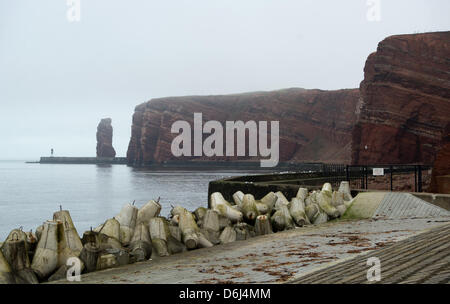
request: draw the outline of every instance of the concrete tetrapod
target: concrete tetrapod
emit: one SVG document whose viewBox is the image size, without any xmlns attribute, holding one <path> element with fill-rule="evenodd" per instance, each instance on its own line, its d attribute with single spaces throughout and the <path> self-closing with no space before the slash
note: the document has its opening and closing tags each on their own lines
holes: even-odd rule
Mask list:
<svg viewBox="0 0 450 304">
<path fill-rule="evenodd" d="M 26 242 L 23 240 L 7 240 L 3 245 L 1 251 L 4 257 L 8 263 L 16 279 L 16 283 L 23 284 L 35 284 L 39 283 L 37 278 L 31 267 L 28 255 L 26 248 Z"/>
<path fill-rule="evenodd" d="M 241 206 L 236 205 L 232 205 L 231 207 L 236 210 L 242 213 L 242 209 Z"/>
<path fill-rule="evenodd" d="M 275 231 L 281 231 L 295 228 L 295 225 L 293 220 L 289 212 L 287 205 L 286 205 L 282 202 L 283 203 L 278 204 L 277 211 L 272 215 L 271 220 L 272 226 Z"/>
<path fill-rule="evenodd" d="M 320 209 L 318 205 L 314 203 L 311 203 L 305 207 L 305 212 L 310 222 L 313 223 L 319 215 L 320 213 Z"/>
<path fill-rule="evenodd" d="M 209 248 L 214 246 L 214 244 L 210 241 L 209 240 L 200 230 L 198 233 L 198 247 L 201 248 Z"/>
<path fill-rule="evenodd" d="M 331 196 L 333 190 L 332 189 L 332 185 L 329 183 L 324 183 L 323 187 L 322 188 L 321 192 L 325 192 Z"/>
<path fill-rule="evenodd" d="M 148 227 L 151 240 L 152 239 L 161 239 L 165 241 L 167 241 L 170 234 L 169 226 L 167 220 L 163 217 L 154 217 L 149 220 Z"/>
<path fill-rule="evenodd" d="M 94 229 L 95 232 L 101 233 L 106 235 L 119 241 L 120 242 L 121 233 L 120 230 L 120 223 L 114 218 L 105 221 L 105 223 L 101 225 Z"/>
<path fill-rule="evenodd" d="M 70 215 L 69 211 L 65 210 L 60 210 L 62 211 L 55 212 L 53 216 L 53 220 L 59 222 L 58 227 L 58 268 L 66 264 L 67 259 L 71 257 L 79 257 L 80 254 L 83 247 L 81 240 L 74 225 Z"/>
<path fill-rule="evenodd" d="M 183 243 L 172 236 L 169 236 L 169 238 L 167 242 L 167 247 L 170 254 L 175 254 L 183 252 L 187 250 L 186 246 Z"/>
<path fill-rule="evenodd" d="M 25 249 L 27 253 L 30 260 L 32 260 L 37 244 L 37 240 L 35 236 L 32 232 L 33 231 L 27 232 L 23 232 L 22 227 L 18 229 L 13 229 L 9 234 L 6 239 L 5 242 L 12 241 L 23 240 L 25 243 Z"/>
<path fill-rule="evenodd" d="M 243 198 L 242 204 L 241 207 L 244 218 L 245 219 L 250 222 L 254 222 L 254 221 L 259 214 L 256 202 L 254 196 L 251 194 L 245 194 Z"/>
<path fill-rule="evenodd" d="M 302 202 L 306 202 L 305 201 L 308 196 L 308 189 L 304 188 L 299 188 L 299 189 L 297 193 L 296 198 L 300 199 Z"/>
<path fill-rule="evenodd" d="M 340 205 L 335 208 L 339 211 L 339 217 L 343 216 L 345 213 L 347 209 L 347 207 L 344 203 L 343 205 Z"/>
<path fill-rule="evenodd" d="M 226 244 L 231 242 L 235 242 L 236 240 L 237 235 L 235 229 L 232 228 L 234 227 L 228 226 L 222 232 L 220 236 L 220 240 L 221 244 Z"/>
<path fill-rule="evenodd" d="M 187 210 L 183 207 L 178 205 L 176 206 L 172 206 L 172 208 L 170 212 L 171 217 L 173 217 L 177 215 L 179 215 Z"/>
<path fill-rule="evenodd" d="M 328 220 L 328 215 L 324 212 L 319 212 L 318 216 L 315 219 L 313 224 L 318 225 L 324 223 L 326 223 Z"/>
<path fill-rule="evenodd" d="M 145 224 L 141 222 L 136 226 L 133 237 L 129 246 L 131 254 L 135 257 L 137 262 L 143 261 L 149 259 L 151 255 L 152 251 L 151 239 L 149 231 L 149 227 Z"/>
<path fill-rule="evenodd" d="M 183 243 L 180 241 L 182 237 L 181 229 L 177 226 L 173 226 L 173 223 L 169 224 L 165 218 L 161 217 L 155 217 L 149 221 L 150 236 L 152 240 L 153 250 L 157 252 L 151 256 L 156 257 L 160 257 L 185 251 L 186 249 Z M 179 213 L 174 216 L 180 217 Z M 174 230 L 175 235 L 171 234 Z M 181 209 L 176 209 L 180 212 Z"/>
<path fill-rule="evenodd" d="M 11 268 L 9 264 L 3 255 L 2 251 L 0 249 L 0 284 L 12 284 L 16 283 L 16 281 Z"/>
<path fill-rule="evenodd" d="M 347 181 L 342 181 L 338 190 L 340 192 L 344 194 L 344 201 L 351 201 L 353 198 L 351 194 L 349 182 Z"/>
<path fill-rule="evenodd" d="M 273 233 L 269 217 L 266 215 L 259 215 L 256 220 L 255 225 L 255 231 L 256 235 L 262 235 L 269 234 Z"/>
<path fill-rule="evenodd" d="M 58 222 L 54 221 L 46 221 L 44 224 L 44 228 L 40 239 L 37 246 L 35 254 L 32 261 L 31 267 L 38 277 L 38 278 L 42 280 L 46 278 L 55 271 L 58 265 Z"/>
<path fill-rule="evenodd" d="M 37 227 L 35 231 L 35 235 L 38 243 L 40 239 L 44 228 L 44 225 L 41 225 Z"/>
<path fill-rule="evenodd" d="M 220 214 L 219 215 L 219 223 L 220 231 L 222 231 L 225 227 L 230 226 L 232 225 L 232 221 L 226 217 Z"/>
<path fill-rule="evenodd" d="M 302 200 L 296 197 L 297 198 L 292 198 L 289 211 L 296 224 L 300 227 L 304 226 L 305 225 L 310 224 L 308 217 L 306 216 L 304 204 Z"/>
<path fill-rule="evenodd" d="M 175 214 L 177 215 L 174 215 L 171 219 L 170 223 L 173 225 L 178 225 L 179 223 L 179 214 Z"/>
<path fill-rule="evenodd" d="M 332 206 L 336 207 L 340 205 L 344 205 L 344 193 L 337 191 L 333 191 L 332 195 L 331 204 Z"/>
<path fill-rule="evenodd" d="M 268 193 L 268 194 L 263 197 L 260 201 L 268 207 L 268 213 L 270 213 L 275 206 L 275 204 L 278 199 L 278 198 L 275 193 L 271 192 Z"/>
<path fill-rule="evenodd" d="M 128 251 L 124 249 L 110 248 L 108 248 L 104 250 L 104 254 L 110 254 L 114 255 L 118 265 L 121 266 L 125 265 L 130 264 L 130 255 Z"/>
<path fill-rule="evenodd" d="M 120 241 L 124 246 L 129 244 L 133 235 L 136 224 L 138 212 L 139 211 L 137 207 L 133 205 L 128 203 L 123 207 L 118 216 L 115 217 L 120 224 Z"/>
<path fill-rule="evenodd" d="M 186 245 L 187 249 L 193 249 L 198 247 L 202 248 L 203 247 L 212 247 L 213 245 L 206 236 L 202 234 L 196 222 L 193 214 L 188 211 L 184 208 L 177 206 L 172 209 L 174 214 L 176 213 L 179 217 L 179 225 L 182 235 L 182 239 L 184 244 Z"/>
<path fill-rule="evenodd" d="M 97 270 L 98 259 L 99 259 L 101 253 L 101 249 L 94 243 L 86 243 L 83 248 L 80 254 L 80 260 L 83 261 L 83 262 L 85 266 L 86 272 L 91 272 Z"/>
<path fill-rule="evenodd" d="M 170 254 L 175 254 L 187 251 L 187 249 L 184 243 L 183 243 L 179 240 L 171 235 L 170 235 L 168 240 L 167 243 L 167 247 Z"/>
<path fill-rule="evenodd" d="M 233 222 L 238 222 L 242 221 L 243 217 L 243 213 L 231 207 L 231 204 L 225 200 L 221 193 L 217 192 L 211 194 L 211 208 L 216 211 L 221 215 L 225 216 Z"/>
<path fill-rule="evenodd" d="M 208 209 L 207 209 L 203 207 L 199 207 L 194 211 L 194 215 L 197 222 L 200 221 L 202 221 Z"/>
<path fill-rule="evenodd" d="M 310 223 L 317 225 L 328 221 L 328 215 L 320 208 L 318 204 L 314 203 L 311 203 L 311 204 L 305 207 L 305 211 Z"/>
<path fill-rule="evenodd" d="M 97 271 L 115 267 L 117 267 L 119 266 L 119 262 L 117 260 L 116 256 L 112 254 L 103 254 L 99 256 L 97 264 Z"/>
<path fill-rule="evenodd" d="M 238 241 L 242 240 L 246 240 L 254 236 L 255 236 L 254 230 L 253 226 L 250 225 L 244 222 L 242 222 L 234 225 L 233 227 L 236 233 L 236 240 Z"/>
<path fill-rule="evenodd" d="M 169 229 L 172 236 L 173 237 L 178 241 L 181 242 L 182 240 L 182 236 L 180 228 L 178 226 L 170 225 L 169 224 Z"/>
<path fill-rule="evenodd" d="M 81 239 L 83 246 L 88 243 L 92 243 L 97 245 L 97 247 L 100 243 L 99 237 L 99 233 L 92 230 L 92 227 L 91 230 L 85 231 Z"/>
<path fill-rule="evenodd" d="M 207 210 L 205 215 L 203 219 L 202 228 L 204 228 L 210 230 L 214 232 L 219 232 L 220 230 L 219 218 L 219 214 L 216 211 L 212 210 L 208 209 L 210 210 Z"/>
<path fill-rule="evenodd" d="M 184 211 L 180 213 L 180 217 L 179 226 L 182 233 L 182 238 L 183 242 L 189 250 L 190 249 L 194 249 L 198 247 L 199 243 L 199 238 L 198 234 L 200 230 L 197 225 L 192 214 L 186 210 L 184 210 Z"/>
<path fill-rule="evenodd" d="M 319 206 L 328 216 L 332 218 L 336 218 L 339 217 L 339 211 L 331 204 L 332 196 L 331 198 L 332 194 L 331 191 L 326 190 L 322 190 L 317 196 L 317 201 Z"/>
<path fill-rule="evenodd" d="M 26 233 L 27 237 L 26 243 L 25 243 L 27 248 L 25 249 L 28 251 L 28 255 L 31 262 L 32 259 L 38 242 L 36 235 L 30 229 L 30 231 Z"/>
<path fill-rule="evenodd" d="M 344 193 L 343 193 L 339 191 L 334 191 L 332 195 L 331 205 L 335 207 L 339 212 L 339 217 L 343 215 L 346 211 L 347 207 L 345 204 L 344 197 Z"/>
<path fill-rule="evenodd" d="M 145 223 L 143 224 L 148 224 L 149 220 L 154 217 L 158 216 L 161 210 L 161 206 L 159 202 L 152 200 L 151 200 L 139 209 L 137 215 L 136 224 Z"/>
<path fill-rule="evenodd" d="M 317 204 L 317 191 L 313 191 L 305 200 L 305 208 L 309 205 L 313 204 Z"/>
<path fill-rule="evenodd" d="M 156 239 L 152 239 L 152 253 L 151 258 L 154 259 L 161 257 L 169 256 L 170 255 L 166 241 L 162 239 L 160 239 L 154 238 Z"/>
<path fill-rule="evenodd" d="M 244 193 L 242 191 L 238 191 L 233 194 L 233 199 L 235 203 L 235 205 L 240 206 L 241 206 L 242 203 L 244 198 Z"/>
<path fill-rule="evenodd" d="M 167 243 L 170 235 L 171 235 L 168 224 L 165 218 L 161 217 L 155 217 L 150 219 L 149 224 L 149 231 L 152 244 L 152 257 L 161 257 L 170 255 Z"/>
<path fill-rule="evenodd" d="M 209 229 L 201 228 L 200 227 L 200 231 L 205 238 L 212 244 L 215 245 L 220 244 L 220 238 L 219 240 L 220 232 L 221 231 L 216 232 Z"/>
<path fill-rule="evenodd" d="M 279 191 L 274 194 L 277 196 L 277 202 L 276 200 L 274 208 L 278 210 L 279 209 L 281 208 L 279 207 L 283 205 L 287 207 L 289 206 L 289 201 L 287 199 L 281 191 Z"/>
<path fill-rule="evenodd" d="M 200 230 L 203 235 L 213 244 L 217 244 L 220 243 L 219 237 L 220 233 L 220 219 L 219 221 L 220 216 L 219 215 L 216 211 L 208 209 L 203 219 Z"/>
<path fill-rule="evenodd" d="M 108 236 L 102 233 L 100 233 L 99 236 L 99 241 L 100 241 L 99 245 L 101 249 L 113 248 L 118 249 L 123 249 L 123 247 L 121 243 L 116 239 Z"/>
<path fill-rule="evenodd" d="M 260 201 L 256 200 L 256 204 L 257 210 L 259 215 L 263 214 L 267 214 L 271 213 L 272 209 L 268 209 L 270 208 L 265 204 Z"/>
<path fill-rule="evenodd" d="M 25 242 L 26 250 L 27 252 L 31 250 L 29 247 L 28 238 L 27 234 L 22 230 L 22 226 L 21 228 L 15 229 L 12 230 L 8 235 L 5 241 L 5 242 L 12 241 L 18 241 L 22 240 Z"/>
</svg>

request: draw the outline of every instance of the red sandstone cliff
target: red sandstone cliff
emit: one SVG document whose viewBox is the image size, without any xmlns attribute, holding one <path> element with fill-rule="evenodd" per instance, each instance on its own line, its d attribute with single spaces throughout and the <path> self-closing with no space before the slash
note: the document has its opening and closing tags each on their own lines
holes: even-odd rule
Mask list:
<svg viewBox="0 0 450 304">
<path fill-rule="evenodd" d="M 361 102 L 358 106 L 359 110 L 358 121 L 353 132 L 352 162 L 356 164 L 419 163 L 432 164 L 437 153 L 441 148 L 444 128 L 450 121 L 450 32 L 439 32 L 409 35 L 401 35 L 388 37 L 379 44 L 377 51 L 368 57 L 365 67 L 365 77 L 360 87 L 361 97 Z"/>
<path fill-rule="evenodd" d="M 130 164 L 141 165 L 152 163 L 159 163 L 170 160 L 260 160 L 261 157 L 252 158 L 248 157 L 174 157 L 171 152 L 171 141 L 178 135 L 170 133 L 172 124 L 178 120 L 188 121 L 192 126 L 195 112 L 203 114 L 203 121 L 216 120 L 224 125 L 224 121 L 280 121 L 280 162 L 292 161 L 305 162 L 350 162 L 351 152 L 351 132 L 355 119 L 355 108 L 359 98 L 359 90 L 355 89 L 349 90 L 329 91 L 296 89 L 287 89 L 271 92 L 259 92 L 219 96 L 198 96 L 159 98 L 137 106 L 133 115 L 132 134 L 127 153 L 127 157 Z"/>
<path fill-rule="evenodd" d="M 445 193 L 450 194 L 450 122 L 444 130 L 444 135 L 441 143 L 441 147 L 436 156 L 433 166 L 431 185 L 429 192 L 440 193 Z"/>
<path fill-rule="evenodd" d="M 97 141 L 97 157 L 115 157 L 116 153 L 112 145 L 113 129 L 111 125 L 112 121 L 109 117 L 101 120 L 97 128 L 97 135 L 96 133 Z"/>
</svg>

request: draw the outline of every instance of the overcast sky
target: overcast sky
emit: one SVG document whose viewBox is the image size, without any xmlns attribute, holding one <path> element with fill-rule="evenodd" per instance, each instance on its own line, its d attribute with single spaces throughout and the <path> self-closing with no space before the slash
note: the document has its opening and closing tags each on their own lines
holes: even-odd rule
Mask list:
<svg viewBox="0 0 450 304">
<path fill-rule="evenodd" d="M 131 119 L 135 106 L 152 98 L 158 97 L 200 94 L 222 94 L 296 87 L 328 89 L 357 88 L 363 77 L 363 69 L 367 56 L 376 49 L 378 42 L 390 35 L 431 31 L 450 30 L 450 0 L 381 0 L 381 21 L 370 21 L 366 18 L 369 7 L 366 0 L 192 0 L 188 1 L 96 0 L 81 0 L 81 21 L 68 22 L 66 0 L 0 0 L 0 159 L 35 159 L 48 154 L 52 146 L 58 156 L 95 156 L 96 126 L 102 117 L 112 117 L 114 130 L 114 143 L 118 156 L 125 156 L 130 135 Z"/>
</svg>

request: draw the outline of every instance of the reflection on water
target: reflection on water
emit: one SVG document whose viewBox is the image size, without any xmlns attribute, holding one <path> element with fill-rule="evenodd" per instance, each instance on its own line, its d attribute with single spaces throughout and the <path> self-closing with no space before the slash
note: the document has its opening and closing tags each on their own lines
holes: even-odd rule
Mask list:
<svg viewBox="0 0 450 304">
<path fill-rule="evenodd" d="M 151 199 L 161 198 L 162 214 L 167 215 L 170 210 L 170 205 L 180 204 L 190 210 L 194 209 L 199 206 L 206 206 L 208 185 L 209 181 L 230 176 L 244 175 L 246 173 L 212 172 L 183 172 L 179 171 L 159 172 L 138 171 L 124 165 L 104 165 L 100 166 L 86 165 L 26 164 L 20 161 L 0 161 L 0 242 L 5 238 L 10 230 L 22 226 L 27 230 L 34 229 L 47 219 L 51 219 L 54 211 L 59 210 L 59 205 L 70 211 L 79 234 L 93 226 L 97 226 L 107 219 L 117 215 L 124 203 L 136 201 L 138 208 Z"/>
</svg>

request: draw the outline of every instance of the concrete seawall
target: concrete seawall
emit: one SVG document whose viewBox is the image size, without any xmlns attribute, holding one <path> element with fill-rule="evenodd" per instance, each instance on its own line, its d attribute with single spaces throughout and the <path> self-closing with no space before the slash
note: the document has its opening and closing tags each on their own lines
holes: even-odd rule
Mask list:
<svg viewBox="0 0 450 304">
<path fill-rule="evenodd" d="M 44 164 L 120 164 L 127 165 L 127 159 L 123 157 L 108 158 L 86 157 L 41 157 L 39 163 Z"/>
</svg>

